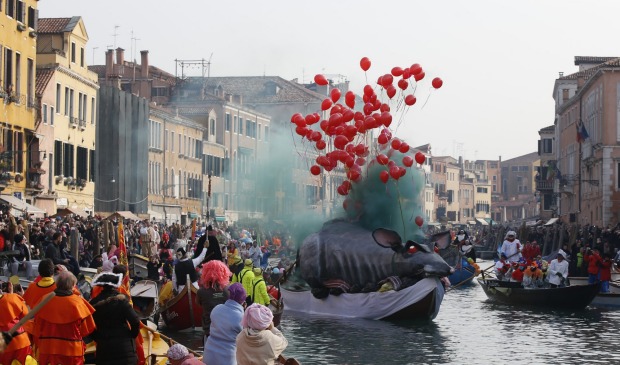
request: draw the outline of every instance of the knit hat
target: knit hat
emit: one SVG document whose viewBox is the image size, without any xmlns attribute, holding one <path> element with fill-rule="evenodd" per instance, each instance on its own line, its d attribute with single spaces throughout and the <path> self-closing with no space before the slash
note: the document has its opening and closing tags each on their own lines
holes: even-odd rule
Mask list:
<svg viewBox="0 0 620 365">
<path fill-rule="evenodd" d="M 168 349 L 167 353 L 167 357 L 171 360 L 180 360 L 189 355 L 189 353 L 188 349 L 184 346 L 180 344 L 174 344 Z"/>
<path fill-rule="evenodd" d="M 242 321 L 242 326 L 245 328 L 250 328 L 256 330 L 262 330 L 267 329 L 273 320 L 273 314 L 271 310 L 266 306 L 255 303 L 246 308 Z"/>
<path fill-rule="evenodd" d="M 228 293 L 229 293 L 228 298 L 240 304 L 244 303 L 247 297 L 247 294 L 243 286 L 239 283 L 234 283 L 227 287 Z"/>
</svg>

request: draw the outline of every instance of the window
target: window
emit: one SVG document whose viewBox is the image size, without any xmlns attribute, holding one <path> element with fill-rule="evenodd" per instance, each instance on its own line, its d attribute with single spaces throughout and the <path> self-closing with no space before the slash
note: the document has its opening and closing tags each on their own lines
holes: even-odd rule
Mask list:
<svg viewBox="0 0 620 365">
<path fill-rule="evenodd" d="M 7 16 L 14 18 L 15 18 L 15 5 L 16 1 L 14 0 L 7 0 L 6 7 L 6 12 Z"/>
<path fill-rule="evenodd" d="M 42 107 L 42 120 L 44 124 L 46 124 L 48 123 L 47 110 L 47 104 L 43 104 Z"/>
<path fill-rule="evenodd" d="M 265 126 L 264 131 L 264 140 L 267 142 L 269 139 L 269 127 L 267 126 Z"/>
<path fill-rule="evenodd" d="M 83 67 L 85 66 L 84 53 L 84 49 L 85 48 L 81 47 L 80 52 L 80 66 Z"/>
<path fill-rule="evenodd" d="M 34 95 L 34 62 L 31 58 L 27 59 L 27 102 L 29 107 L 34 107 L 34 100 L 35 102 Z"/>
<path fill-rule="evenodd" d="M 173 152 L 174 152 L 175 135 L 175 133 L 173 130 L 171 133 L 171 138 L 170 140 L 171 144 L 170 151 Z"/>
<path fill-rule="evenodd" d="M 89 153 L 89 180 L 91 181 L 95 181 L 95 150 L 90 150 Z"/>
<path fill-rule="evenodd" d="M 492 176 L 492 181 L 496 181 L 497 180 L 497 176 L 495 175 Z"/>
<path fill-rule="evenodd" d="M 569 89 L 562 89 L 562 99 L 563 101 L 567 101 L 569 98 Z"/>
<path fill-rule="evenodd" d="M 75 42 L 71 42 L 71 51 L 70 49 L 71 54 L 70 59 L 71 57 L 71 63 L 75 63 L 76 61 L 76 54 L 75 56 L 76 50 L 76 46 Z"/>
<path fill-rule="evenodd" d="M 74 115 L 74 90 L 72 89 L 70 89 L 69 96 L 69 116 L 72 118 Z"/>
<path fill-rule="evenodd" d="M 488 188 L 484 187 L 477 187 L 477 192 L 480 193 L 486 193 L 488 192 Z"/>
<path fill-rule="evenodd" d="M 548 138 L 546 138 L 542 140 L 542 153 L 552 153 L 552 139 Z"/>
<path fill-rule="evenodd" d="M 14 88 L 16 96 L 21 96 L 21 54 L 17 52 L 15 52 L 15 81 Z"/>
<path fill-rule="evenodd" d="M 209 133 L 211 136 L 215 136 L 215 121 L 216 120 L 212 119 L 210 120 Z"/>
<path fill-rule="evenodd" d="M 93 96 L 91 99 L 91 124 L 95 124 L 95 99 Z"/>
<path fill-rule="evenodd" d="M 67 87 L 65 87 L 65 92 L 64 109 L 64 115 L 67 116 L 69 115 L 69 88 Z"/>
<path fill-rule="evenodd" d="M 225 120 L 225 131 L 230 132 L 231 126 L 231 117 L 229 113 L 226 113 Z"/>
<path fill-rule="evenodd" d="M 511 166 L 511 171 L 513 172 L 517 172 L 519 171 L 519 167 L 517 166 Z"/>
<path fill-rule="evenodd" d="M 261 138 L 261 131 L 262 125 L 260 124 L 258 124 L 257 135 L 259 141 Z"/>
<path fill-rule="evenodd" d="M 59 110 L 59 108 L 61 101 L 61 85 L 58 83 L 57 82 L 56 89 L 56 102 L 55 106 L 56 110 Z"/>
<path fill-rule="evenodd" d="M 169 130 L 166 129 L 164 135 L 164 146 L 163 148 L 165 151 L 168 150 L 169 146 L 168 145 L 168 140 Z"/>
<path fill-rule="evenodd" d="M 15 11 L 16 20 L 20 22 L 25 23 L 26 13 L 26 7 L 24 2 L 18 0 L 16 4 L 16 13 Z"/>
<path fill-rule="evenodd" d="M 55 112 L 54 107 L 50 107 L 50 125 L 54 125 Z"/>
<path fill-rule="evenodd" d="M 239 125 L 238 130 L 239 134 L 242 135 L 244 134 L 244 131 L 243 118 L 239 117 L 238 121 Z M 246 132 L 247 134 L 247 129 Z"/>
<path fill-rule="evenodd" d="M 54 172 L 55 176 L 63 175 L 63 143 L 60 141 L 55 141 L 54 150 Z"/>
<path fill-rule="evenodd" d="M 233 125 L 234 131 L 232 132 L 237 133 L 238 133 L 238 127 L 237 120 L 237 116 L 233 116 Z"/>
<path fill-rule="evenodd" d="M 78 93 L 78 119 L 82 120 L 83 110 L 82 104 L 83 96 L 82 98 L 83 94 L 82 93 Z"/>
<path fill-rule="evenodd" d="M 66 177 L 73 177 L 74 150 L 74 149 L 72 144 L 64 143 L 63 146 L 63 175 Z"/>
<path fill-rule="evenodd" d="M 81 121 L 85 124 L 86 123 L 87 109 L 87 95 L 85 94 L 83 94 L 83 101 L 82 99 L 83 107 L 83 113 L 81 117 Z"/>
<path fill-rule="evenodd" d="M 29 28 L 37 30 L 38 16 L 38 10 L 33 8 L 34 7 L 28 7 L 28 24 Z"/>
<path fill-rule="evenodd" d="M 88 151 L 86 148 L 77 146 L 76 171 L 76 177 L 79 179 L 87 180 L 88 176 Z"/>
</svg>

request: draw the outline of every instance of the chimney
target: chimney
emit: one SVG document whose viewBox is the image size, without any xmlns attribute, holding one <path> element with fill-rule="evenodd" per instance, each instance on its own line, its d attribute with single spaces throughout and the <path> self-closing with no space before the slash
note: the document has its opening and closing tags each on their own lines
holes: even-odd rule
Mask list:
<svg viewBox="0 0 620 365">
<path fill-rule="evenodd" d="M 114 64 L 113 58 L 114 54 L 114 50 L 110 49 L 108 49 L 106 53 L 106 77 L 108 77 L 112 75 L 114 70 Z"/>
<path fill-rule="evenodd" d="M 124 64 L 124 49 L 123 49 L 120 47 L 119 46 L 116 50 L 116 63 L 121 66 Z"/>
<path fill-rule="evenodd" d="M 141 53 L 141 78 L 146 79 L 148 79 L 149 75 L 149 69 L 148 54 L 149 50 L 143 50 L 139 53 Z"/>
<path fill-rule="evenodd" d="M 232 98 L 235 103 L 239 105 L 242 105 L 242 95 L 238 94 L 234 94 Z"/>
</svg>

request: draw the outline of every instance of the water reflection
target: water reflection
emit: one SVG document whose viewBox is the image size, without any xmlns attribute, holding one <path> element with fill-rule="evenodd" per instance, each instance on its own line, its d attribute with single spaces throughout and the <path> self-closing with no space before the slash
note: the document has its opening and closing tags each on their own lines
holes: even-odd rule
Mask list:
<svg viewBox="0 0 620 365">
<path fill-rule="evenodd" d="M 290 343 L 284 355 L 297 358 L 303 365 L 314 364 L 492 364 L 580 364 L 585 363 L 620 364 L 620 358 L 613 333 L 620 325 L 616 311 L 589 308 L 583 311 L 556 311 L 514 307 L 489 302 L 481 287 L 476 283 L 447 293 L 437 318 L 431 322 L 395 322 L 326 318 L 285 311 L 280 327 Z M 170 334 L 175 338 L 195 349 L 202 349 L 201 331 Z"/>
</svg>

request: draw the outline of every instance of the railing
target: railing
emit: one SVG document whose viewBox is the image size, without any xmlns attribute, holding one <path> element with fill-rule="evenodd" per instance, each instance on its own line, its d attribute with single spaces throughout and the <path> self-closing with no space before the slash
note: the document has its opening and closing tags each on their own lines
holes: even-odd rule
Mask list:
<svg viewBox="0 0 620 365">
<path fill-rule="evenodd" d="M 540 180 L 535 180 L 536 186 L 536 190 L 553 190 L 554 184 L 554 180 L 550 181 L 539 179 Z"/>
</svg>

